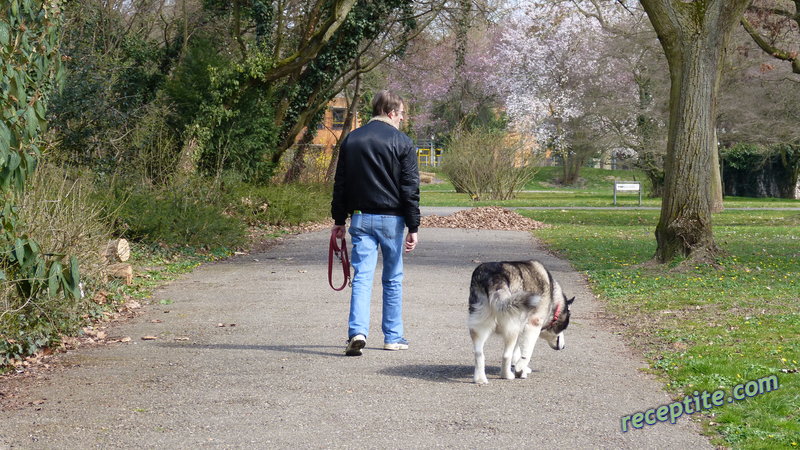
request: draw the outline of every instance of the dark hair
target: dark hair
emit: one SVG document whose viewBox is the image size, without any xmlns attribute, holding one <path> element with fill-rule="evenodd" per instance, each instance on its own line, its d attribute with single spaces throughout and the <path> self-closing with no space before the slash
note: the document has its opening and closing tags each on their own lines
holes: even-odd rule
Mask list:
<svg viewBox="0 0 800 450">
<path fill-rule="evenodd" d="M 388 115 L 391 111 L 398 110 L 404 102 L 400 96 L 388 90 L 381 90 L 374 96 L 372 104 L 372 112 L 373 116 Z"/>
</svg>

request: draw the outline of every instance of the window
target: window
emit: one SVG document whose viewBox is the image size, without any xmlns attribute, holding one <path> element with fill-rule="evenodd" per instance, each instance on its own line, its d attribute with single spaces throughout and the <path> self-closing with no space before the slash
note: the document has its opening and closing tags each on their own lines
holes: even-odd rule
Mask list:
<svg viewBox="0 0 800 450">
<path fill-rule="evenodd" d="M 337 130 L 342 130 L 344 127 L 345 118 L 346 114 L 346 108 L 331 108 L 332 114 L 332 129 Z"/>
</svg>

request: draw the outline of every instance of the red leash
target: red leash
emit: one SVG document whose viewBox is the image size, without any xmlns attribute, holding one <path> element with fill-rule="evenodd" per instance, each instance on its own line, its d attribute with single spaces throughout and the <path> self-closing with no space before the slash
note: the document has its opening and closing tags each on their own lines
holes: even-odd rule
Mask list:
<svg viewBox="0 0 800 450">
<path fill-rule="evenodd" d="M 331 288 L 337 291 L 343 290 L 348 284 L 350 277 L 350 265 L 346 241 L 346 234 L 344 234 L 340 240 L 341 244 L 337 244 L 336 230 L 332 230 L 329 247 L 328 268 L 328 277 Z M 333 262 L 334 254 L 341 261 L 344 279 L 342 285 L 338 288 L 334 287 L 332 280 Z"/>
</svg>

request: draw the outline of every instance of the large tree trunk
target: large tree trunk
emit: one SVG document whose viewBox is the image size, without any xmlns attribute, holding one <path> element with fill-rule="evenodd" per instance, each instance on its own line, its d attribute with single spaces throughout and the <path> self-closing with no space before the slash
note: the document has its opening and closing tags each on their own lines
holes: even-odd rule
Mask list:
<svg viewBox="0 0 800 450">
<path fill-rule="evenodd" d="M 717 94 L 724 52 L 731 32 L 737 24 L 750 0 L 712 0 L 689 2 L 670 0 L 640 0 L 658 35 L 669 65 L 671 80 L 670 103 L 670 118 L 665 167 L 665 187 L 660 219 L 655 232 L 657 241 L 656 260 L 667 263 L 677 257 L 705 258 L 718 252 L 713 236 L 711 216 L 712 206 L 712 166 L 717 146 L 715 139 Z"/>
</svg>

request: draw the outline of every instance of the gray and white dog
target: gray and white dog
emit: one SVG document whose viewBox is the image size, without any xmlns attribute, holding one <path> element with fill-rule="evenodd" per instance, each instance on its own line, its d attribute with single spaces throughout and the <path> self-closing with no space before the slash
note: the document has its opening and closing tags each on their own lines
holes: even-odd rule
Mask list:
<svg viewBox="0 0 800 450">
<path fill-rule="evenodd" d="M 575 298 L 567 299 L 549 271 L 538 261 L 518 261 L 514 262 L 492 262 L 480 264 L 474 271 L 471 278 L 468 325 L 473 343 L 475 360 L 474 382 L 481 384 L 488 383 L 485 372 L 484 343 L 493 332 L 503 337 L 504 343 L 501 377 L 506 379 L 525 378 L 531 371 L 529 363 L 537 337 L 543 337 L 554 350 L 561 350 L 565 347 L 564 331 L 569 324 L 570 314 L 569 308 Z"/>
</svg>

